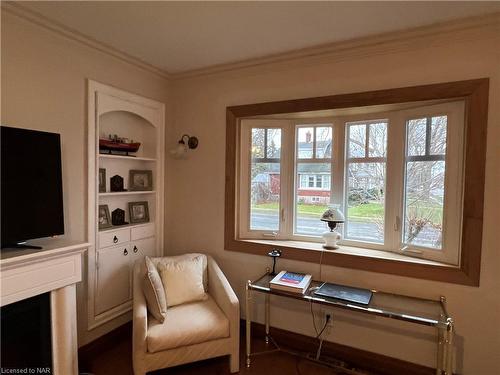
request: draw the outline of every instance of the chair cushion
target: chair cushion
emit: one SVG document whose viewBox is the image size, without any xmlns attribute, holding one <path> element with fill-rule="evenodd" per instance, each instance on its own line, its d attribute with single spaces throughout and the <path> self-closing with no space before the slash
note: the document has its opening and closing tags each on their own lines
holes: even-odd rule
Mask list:
<svg viewBox="0 0 500 375">
<path fill-rule="evenodd" d="M 166 302 L 168 307 L 182 304 L 192 302 L 204 300 L 207 298 L 203 284 L 203 265 L 201 257 L 196 257 L 192 259 L 188 259 L 178 262 L 173 262 L 166 264 L 159 263 L 158 268 L 166 295 Z"/>
<path fill-rule="evenodd" d="M 145 264 L 147 271 L 143 283 L 143 292 L 146 299 L 148 311 L 158 320 L 162 323 L 165 319 L 167 307 L 165 292 L 160 276 L 157 269 L 149 257 L 145 256 Z"/>
<path fill-rule="evenodd" d="M 147 342 L 148 352 L 152 353 L 200 343 L 222 338 L 229 337 L 229 322 L 227 318 L 217 305 L 213 299 L 209 296 L 207 300 L 180 305 L 168 308 L 165 321 L 161 323 L 157 320 L 153 318 L 148 320 L 148 325 Z"/>
</svg>

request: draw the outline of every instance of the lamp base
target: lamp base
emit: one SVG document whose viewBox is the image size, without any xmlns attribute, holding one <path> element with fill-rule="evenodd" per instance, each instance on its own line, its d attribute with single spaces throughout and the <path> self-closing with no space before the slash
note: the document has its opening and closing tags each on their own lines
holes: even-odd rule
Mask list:
<svg viewBox="0 0 500 375">
<path fill-rule="evenodd" d="M 322 238 L 324 239 L 325 243 L 323 246 L 324 249 L 333 250 L 340 248 L 337 244 L 337 242 L 341 237 L 339 233 L 335 231 L 329 231 L 323 233 Z"/>
<path fill-rule="evenodd" d="M 334 246 L 336 247 L 324 245 L 322 247 L 327 250 L 334 250 L 339 249 L 339 246 Z"/>
</svg>

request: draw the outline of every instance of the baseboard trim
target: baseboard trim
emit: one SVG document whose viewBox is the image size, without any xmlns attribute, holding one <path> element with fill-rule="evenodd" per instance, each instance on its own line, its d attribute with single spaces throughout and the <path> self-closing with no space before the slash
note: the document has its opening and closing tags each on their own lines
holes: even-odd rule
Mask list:
<svg viewBox="0 0 500 375">
<path fill-rule="evenodd" d="M 387 356 L 332 342 L 323 341 L 322 353 L 326 356 L 332 357 L 345 362 L 352 366 L 362 370 L 366 370 L 381 375 L 436 375 L 436 369 L 429 367 Z M 300 351 L 304 351 L 304 348 L 317 348 L 317 341 L 315 338 L 296 333 L 273 327 L 271 327 L 270 332 L 273 338 L 280 344 L 294 350 Z M 264 339 L 265 333 L 265 328 L 263 324 L 252 322 L 252 336 Z M 245 321 L 241 319 L 241 324 L 242 334 L 245 334 Z"/>
</svg>

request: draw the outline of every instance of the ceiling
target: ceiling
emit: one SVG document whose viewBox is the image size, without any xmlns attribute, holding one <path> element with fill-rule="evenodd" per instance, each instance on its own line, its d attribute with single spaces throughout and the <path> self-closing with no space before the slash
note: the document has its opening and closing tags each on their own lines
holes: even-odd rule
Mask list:
<svg viewBox="0 0 500 375">
<path fill-rule="evenodd" d="M 451 1 L 435 2 L 322 2 L 301 1 L 215 2 L 84 1 L 31 1 L 16 4 L 38 13 L 69 28 L 152 65 L 168 73 L 179 73 L 229 63 L 242 61 L 334 42 L 426 25 L 461 18 L 500 11 L 500 2 L 455 2 Z"/>
</svg>

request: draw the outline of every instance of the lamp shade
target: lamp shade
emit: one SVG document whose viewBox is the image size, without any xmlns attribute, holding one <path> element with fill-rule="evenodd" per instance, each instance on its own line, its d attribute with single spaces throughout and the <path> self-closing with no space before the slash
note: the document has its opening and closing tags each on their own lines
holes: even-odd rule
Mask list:
<svg viewBox="0 0 500 375">
<path fill-rule="evenodd" d="M 177 146 L 171 150 L 170 151 L 171 155 L 175 158 L 180 159 L 184 158 L 187 152 L 187 147 L 185 143 L 183 143 L 179 142 Z"/>
<path fill-rule="evenodd" d="M 345 218 L 341 211 L 340 211 L 338 207 L 329 207 L 323 214 L 321 218 L 322 221 L 328 222 L 332 222 L 341 223 L 345 221 Z"/>
</svg>

